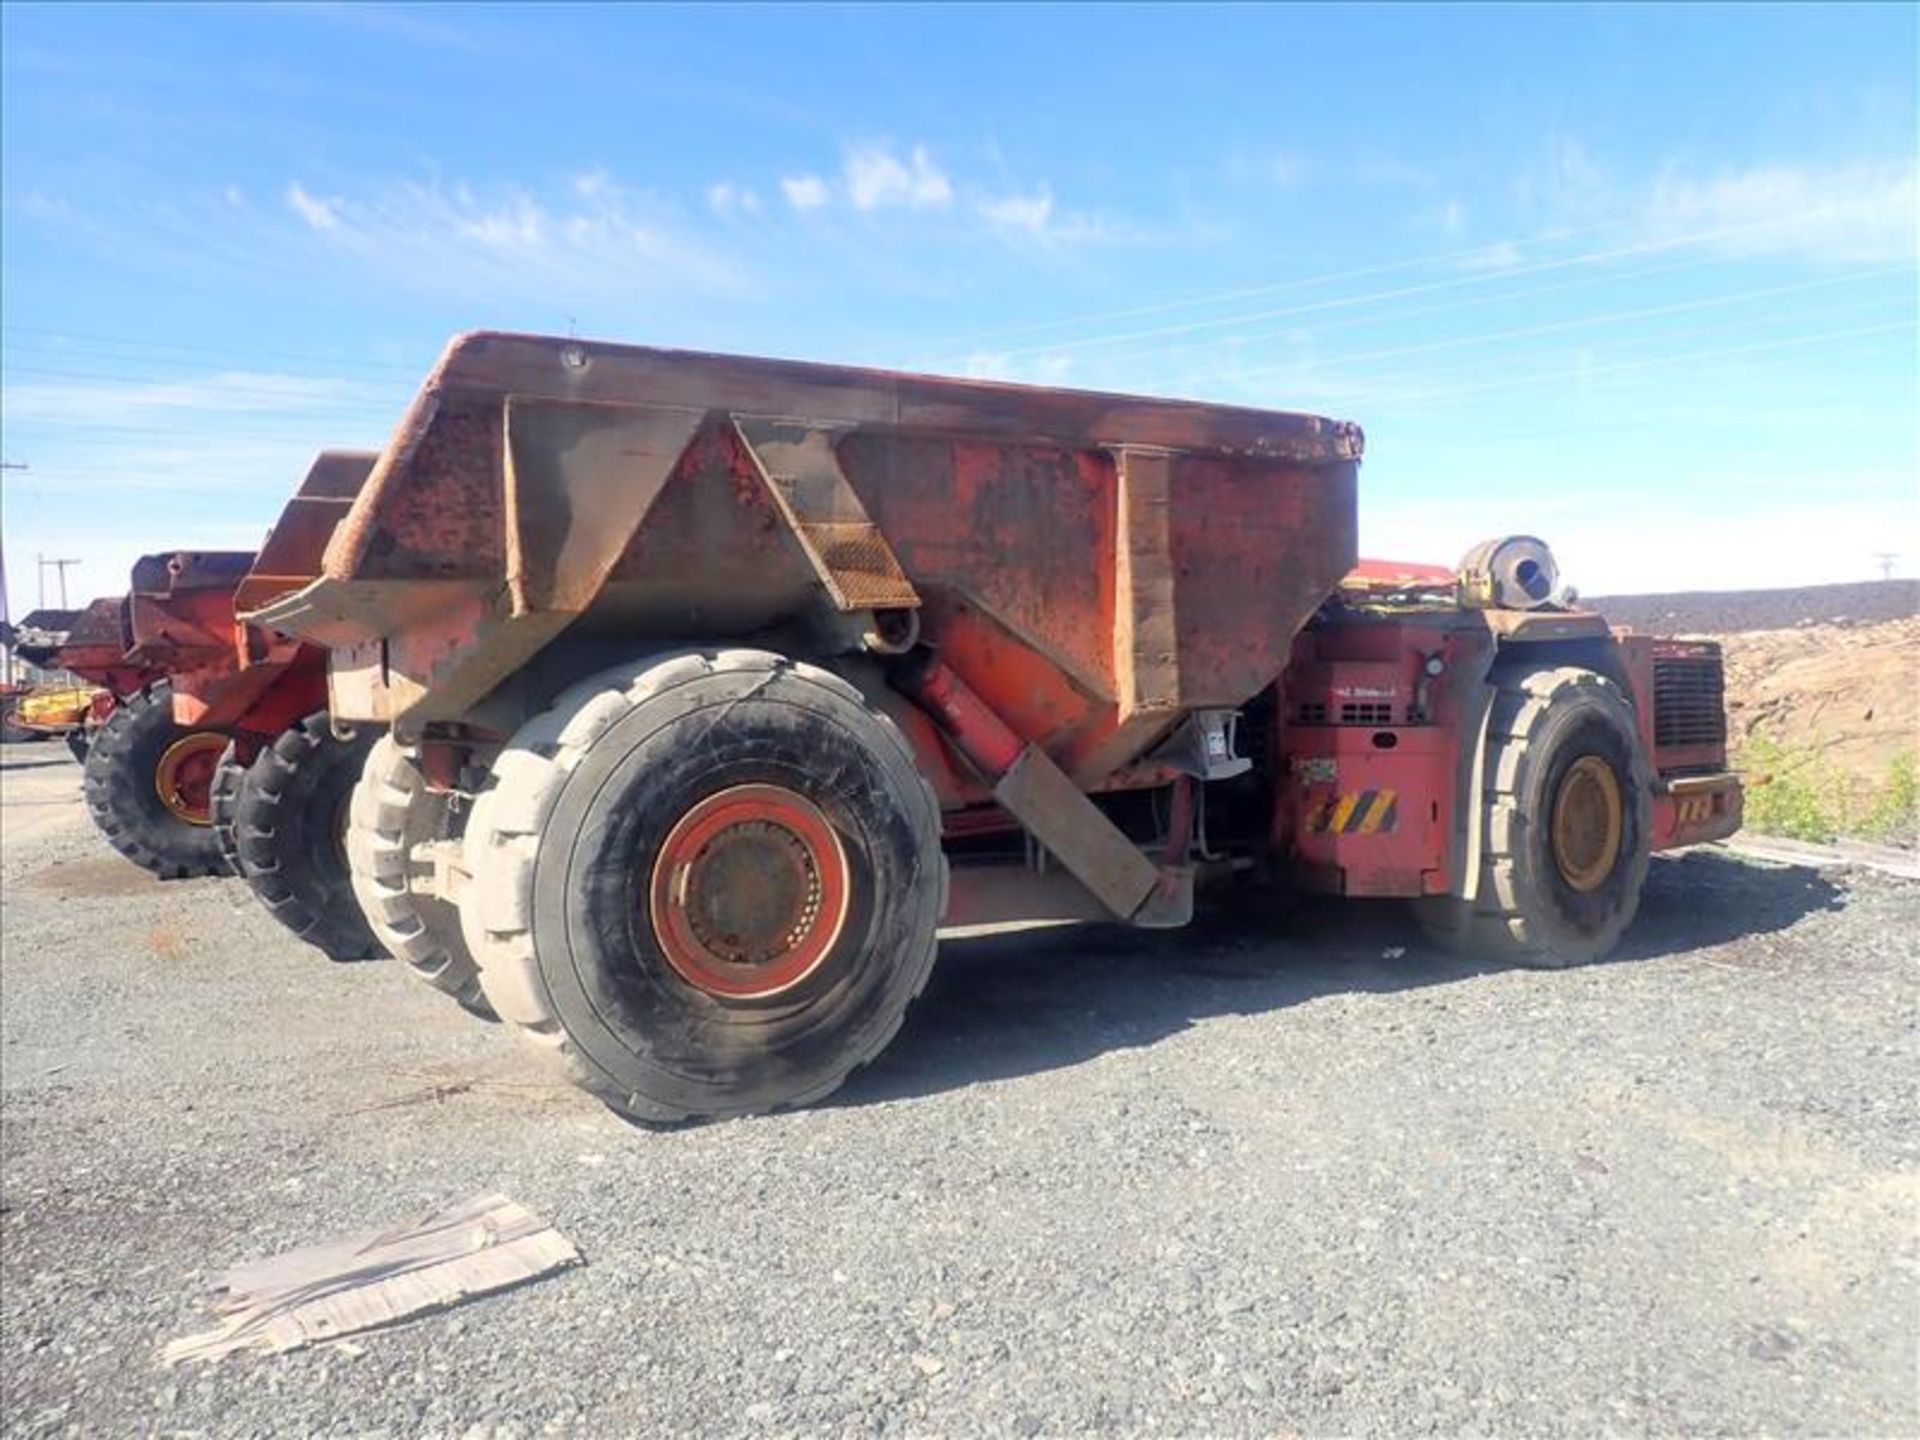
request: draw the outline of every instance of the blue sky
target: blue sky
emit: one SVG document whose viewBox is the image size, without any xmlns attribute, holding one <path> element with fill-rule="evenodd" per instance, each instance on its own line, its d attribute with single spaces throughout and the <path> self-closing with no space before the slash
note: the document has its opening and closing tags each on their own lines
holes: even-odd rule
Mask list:
<svg viewBox="0 0 1920 1440">
<path fill-rule="evenodd" d="M 1367 553 L 1450 560 L 1484 534 L 1540 532 L 1587 592 L 1867 578 L 1883 549 L 1920 569 L 1916 346 L 1916 14 L 1915 7 L 708 9 L 8 6 L 0 14 L 3 452 L 5 538 L 14 613 L 33 602 L 36 553 L 80 556 L 73 598 L 118 590 L 143 549 L 255 544 L 318 447 L 381 443 L 448 334 L 496 326 L 1205 398 L 1330 413 L 1366 425 L 1362 542 Z"/>
</svg>

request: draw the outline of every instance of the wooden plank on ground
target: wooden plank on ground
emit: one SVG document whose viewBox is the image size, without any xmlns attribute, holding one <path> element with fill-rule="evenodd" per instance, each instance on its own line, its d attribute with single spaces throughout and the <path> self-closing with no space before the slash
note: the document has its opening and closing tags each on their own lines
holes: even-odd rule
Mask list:
<svg viewBox="0 0 1920 1440">
<path fill-rule="evenodd" d="M 498 1194 L 487 1194 L 408 1222 L 238 1265 L 215 1280 L 219 1328 L 169 1343 L 161 1357 L 168 1366 L 192 1359 L 213 1360 L 243 1348 L 276 1353 L 381 1327 L 420 1313 L 525 1282 L 582 1260 L 573 1244 L 525 1207 Z"/>
</svg>

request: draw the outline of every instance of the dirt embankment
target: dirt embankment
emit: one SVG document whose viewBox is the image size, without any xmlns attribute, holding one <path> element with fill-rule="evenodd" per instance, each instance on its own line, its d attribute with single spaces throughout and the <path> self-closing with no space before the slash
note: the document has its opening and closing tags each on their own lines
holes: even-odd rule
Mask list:
<svg viewBox="0 0 1920 1440">
<path fill-rule="evenodd" d="M 1842 772 L 1857 790 L 1883 784 L 1901 753 L 1920 758 L 1920 618 L 1911 617 L 1869 625 L 1822 625 L 1721 635 L 1726 660 L 1730 727 L 1736 740 L 1769 738 L 1790 749 L 1814 751 Z"/>
</svg>

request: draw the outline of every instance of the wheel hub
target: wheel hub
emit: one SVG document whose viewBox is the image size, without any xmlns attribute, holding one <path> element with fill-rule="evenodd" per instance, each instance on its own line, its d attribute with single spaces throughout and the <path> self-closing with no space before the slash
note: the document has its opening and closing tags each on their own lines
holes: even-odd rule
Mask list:
<svg viewBox="0 0 1920 1440">
<path fill-rule="evenodd" d="M 792 987 L 818 967 L 838 937 L 848 909 L 851 888 L 846 857 L 837 833 L 812 801 L 779 785 L 756 784 L 733 787 L 699 801 L 673 827 L 655 860 L 648 888 L 649 919 L 666 960 L 683 979 L 706 992 L 730 998 L 762 998 Z"/>
<path fill-rule="evenodd" d="M 190 824 L 205 826 L 211 823 L 211 787 L 220 757 L 229 741 L 227 736 L 218 732 L 200 731 L 190 733 L 174 741 L 162 754 L 155 768 L 154 782 L 157 794 L 168 812 Z"/>
<path fill-rule="evenodd" d="M 1572 889 L 1585 893 L 1597 889 L 1613 871 L 1622 846 L 1624 809 L 1620 785 L 1611 766 L 1599 755 L 1585 755 L 1575 761 L 1562 778 L 1553 806 L 1551 830 L 1553 856 L 1561 877 Z"/>
</svg>

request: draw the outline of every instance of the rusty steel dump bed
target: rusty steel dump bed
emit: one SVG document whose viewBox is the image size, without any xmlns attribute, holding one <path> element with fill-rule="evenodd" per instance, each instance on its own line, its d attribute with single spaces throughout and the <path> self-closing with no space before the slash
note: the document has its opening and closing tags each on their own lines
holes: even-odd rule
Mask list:
<svg viewBox="0 0 1920 1440">
<path fill-rule="evenodd" d="M 317 577 L 248 617 L 331 647 L 333 713 L 417 734 L 440 721 L 507 729 L 542 699 L 520 677 L 556 640 L 685 643 L 783 636 L 785 653 L 826 655 L 924 641 L 1014 729 L 1089 789 L 1138 759 L 1190 709 L 1241 704 L 1281 672 L 1294 635 L 1356 560 L 1355 478 L 1364 440 L 1356 425 L 1307 415 L 506 334 L 475 332 L 452 341 L 331 536 Z"/>
</svg>

